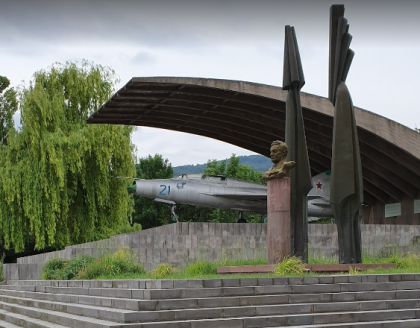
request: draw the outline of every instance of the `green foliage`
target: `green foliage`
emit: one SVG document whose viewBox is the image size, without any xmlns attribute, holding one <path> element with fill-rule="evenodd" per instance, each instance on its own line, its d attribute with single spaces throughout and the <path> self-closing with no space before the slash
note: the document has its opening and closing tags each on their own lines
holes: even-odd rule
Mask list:
<svg viewBox="0 0 420 328">
<path fill-rule="evenodd" d="M 83 255 L 72 260 L 54 259 L 47 262 L 43 268 L 41 276 L 41 280 L 68 280 L 72 279 L 76 277 L 79 271 L 83 270 L 91 263 L 96 259 L 93 256 Z"/>
<path fill-rule="evenodd" d="M 167 263 L 163 263 L 158 265 L 151 271 L 151 277 L 156 279 L 160 279 L 165 278 L 173 274 L 178 272 L 178 270 L 171 264 Z"/>
<path fill-rule="evenodd" d="M 0 144 L 6 144 L 8 135 L 10 130 L 14 128 L 13 115 L 17 111 L 18 107 L 17 99 L 16 95 L 16 91 L 12 88 L 7 89 L 10 84 L 10 82 L 6 77 L 0 76 Z"/>
<path fill-rule="evenodd" d="M 357 275 L 362 273 L 360 272 L 362 272 L 360 268 L 351 266 L 349 266 L 349 274 L 352 275 Z"/>
<path fill-rule="evenodd" d="M 64 266 L 67 262 L 68 261 L 62 259 L 56 258 L 58 259 L 54 259 L 50 260 L 44 265 L 40 279 L 43 280 L 58 280 L 62 279 Z"/>
<path fill-rule="evenodd" d="M 332 257 L 324 257 L 318 256 L 320 257 L 309 257 L 308 262 L 310 264 L 339 264 L 338 257 L 330 256 Z"/>
<path fill-rule="evenodd" d="M 135 255 L 126 247 L 117 250 L 115 253 L 106 255 L 105 257 L 98 258 L 92 262 L 77 274 L 77 279 L 95 279 L 99 277 L 106 278 L 111 278 L 119 276 L 123 274 L 141 274 L 145 273 L 144 267 L 136 261 Z"/>
<path fill-rule="evenodd" d="M 213 274 L 217 274 L 217 267 L 220 266 L 218 262 L 202 261 L 194 261 L 196 262 L 190 264 L 184 269 L 184 273 L 188 276 L 201 275 Z"/>
<path fill-rule="evenodd" d="M 274 273 L 278 275 L 303 274 L 306 270 L 305 265 L 301 259 L 297 257 L 293 256 L 294 257 L 286 257 L 283 261 L 276 265 Z"/>
<path fill-rule="evenodd" d="M 279 275 L 290 276 L 310 276 L 317 275 L 317 273 L 307 271 L 302 261 L 296 257 L 287 258 L 276 266 L 275 272 L 271 274 L 229 275 L 217 275 L 217 267 L 224 266 L 257 265 L 267 264 L 266 258 L 250 259 L 251 260 L 238 259 L 234 260 L 225 258 L 219 261 L 207 261 L 199 260 L 190 264 L 183 270 L 176 269 L 172 264 L 163 263 L 159 265 L 152 271 L 146 272 L 141 264 L 138 264 L 134 254 L 127 248 L 120 248 L 115 253 L 97 259 L 87 256 L 68 261 L 59 259 L 48 261 L 44 267 L 41 279 L 162 279 L 183 279 L 228 278 L 267 277 L 274 277 Z M 368 257 L 371 260 L 363 263 L 397 263 L 397 269 L 370 269 L 363 272 L 349 265 L 349 274 L 409 273 L 415 273 L 420 272 L 420 257 L 412 252 L 399 255 L 395 254 L 389 257 L 382 258 L 378 257 Z M 331 259 L 326 260 L 322 258 L 313 259 L 311 263 L 331 263 Z"/>
<path fill-rule="evenodd" d="M 112 69 L 94 65 L 84 61 L 80 67 L 76 63 L 54 64 L 49 70 L 36 72 L 28 87 L 22 91 L 20 102 L 22 129 L 8 136 L 8 146 L 1 149 L 0 161 L 0 237 L 5 249 L 15 248 L 16 253 L 24 250 L 26 245 L 32 245 L 36 250 L 50 246 L 58 248 L 71 244 L 80 243 L 105 238 L 115 233 L 132 231 L 129 221 L 132 210 L 132 197 L 126 192 L 126 183 L 111 176 L 133 176 L 134 170 L 133 147 L 130 140 L 132 127 L 112 125 L 86 125 L 85 120 L 110 97 L 117 80 Z"/>
<path fill-rule="evenodd" d="M 396 264 L 398 269 L 415 268 L 420 268 L 420 257 L 417 255 L 412 253 L 408 253 L 404 255 L 395 254 L 388 258 L 387 263 L 394 263 Z"/>
<path fill-rule="evenodd" d="M 1 283 L 4 279 L 3 272 L 3 266 L 4 260 L 2 257 L 0 260 L 0 281 Z"/>
<path fill-rule="evenodd" d="M 142 265 L 138 264 L 134 255 L 126 248 L 120 248 L 114 253 L 96 259 L 92 256 L 84 255 L 75 258 L 71 260 L 55 259 L 48 261 L 45 265 L 40 279 L 47 280 L 60 280 L 83 279 L 94 279 L 99 277 L 99 276 L 111 278 L 124 274 L 144 274 L 145 271 Z"/>
<path fill-rule="evenodd" d="M 264 156 L 260 155 L 250 155 L 248 156 L 238 156 L 241 164 L 251 167 L 256 171 L 264 172 L 268 169 L 273 165 L 270 159 Z M 194 165 L 185 165 L 174 167 L 174 176 L 179 176 L 177 175 L 184 174 L 203 173 L 207 166 L 206 164 L 198 164 Z M 216 162 L 219 164 L 221 162 L 220 160 Z M 225 161 L 228 163 L 229 159 Z"/>
<path fill-rule="evenodd" d="M 150 154 L 148 157 L 140 158 L 139 162 L 136 166 L 137 172 L 137 177 L 141 179 L 167 179 L 173 177 L 173 169 L 171 164 L 168 159 L 163 159 L 162 155 L 156 154 L 152 157 Z"/>
<path fill-rule="evenodd" d="M 170 223 L 170 207 L 166 204 L 158 203 L 150 199 L 138 196 L 134 196 L 134 205 L 133 222 L 141 224 L 142 228 L 145 229 L 163 225 Z M 139 162 L 136 166 L 137 173 L 136 176 L 142 179 L 167 179 L 173 177 L 173 170 L 171 165 L 167 159 L 163 159 L 162 155 L 156 154 L 157 155 L 140 158 Z"/>
<path fill-rule="evenodd" d="M 217 268 L 223 266 L 232 266 L 255 265 L 262 265 L 267 264 L 267 259 L 260 258 L 256 259 L 245 260 L 239 259 L 234 260 L 228 259 L 223 259 L 219 261 L 210 261 L 198 260 L 188 265 L 184 270 L 184 274 L 187 276 L 201 276 L 206 275 L 217 274 Z"/>
<path fill-rule="evenodd" d="M 228 161 L 224 160 L 218 162 L 217 160 L 208 160 L 207 167 L 204 171 L 205 174 L 219 175 L 223 175 L 228 177 L 235 178 L 242 180 L 264 184 L 265 183 L 262 177 L 262 172 L 257 171 L 253 168 L 247 165 L 239 164 L 240 158 L 233 154 Z"/>
</svg>

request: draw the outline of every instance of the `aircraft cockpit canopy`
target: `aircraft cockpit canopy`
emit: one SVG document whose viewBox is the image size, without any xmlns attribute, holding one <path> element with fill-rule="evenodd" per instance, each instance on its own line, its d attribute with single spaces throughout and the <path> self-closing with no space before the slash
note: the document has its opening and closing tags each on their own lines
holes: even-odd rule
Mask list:
<svg viewBox="0 0 420 328">
<path fill-rule="evenodd" d="M 200 180 L 202 178 L 203 174 L 182 174 L 178 176 L 173 179 L 182 180 Z"/>
<path fill-rule="evenodd" d="M 225 181 L 226 179 L 226 177 L 225 176 L 217 175 L 197 174 L 182 174 L 178 176 L 173 179 L 182 180 L 199 180 L 218 181 Z"/>
<path fill-rule="evenodd" d="M 226 179 L 226 177 L 225 176 L 217 175 L 203 175 L 201 179 L 205 179 L 211 181 L 225 181 Z"/>
</svg>

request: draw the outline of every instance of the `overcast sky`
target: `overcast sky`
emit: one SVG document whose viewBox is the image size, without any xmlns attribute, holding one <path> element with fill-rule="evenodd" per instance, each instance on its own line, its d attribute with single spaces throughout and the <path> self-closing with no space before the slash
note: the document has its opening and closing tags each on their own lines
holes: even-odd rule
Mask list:
<svg viewBox="0 0 420 328">
<path fill-rule="evenodd" d="M 88 0 L 82 1 L 0 0 L 0 74 L 9 78 L 14 86 L 29 81 L 35 71 L 46 68 L 55 62 L 88 60 L 114 69 L 122 80 L 117 89 L 125 84 L 133 77 L 160 76 L 182 76 L 239 80 L 281 86 L 282 78 L 284 35 L 284 25 L 295 26 L 306 82 L 301 91 L 327 97 L 329 6 L 334 3 L 343 3 L 353 39 L 351 47 L 356 53 L 347 81 L 354 105 L 394 120 L 411 128 L 420 127 L 420 117 L 418 109 L 420 65 L 420 1 L 331 1 L 325 0 L 297 1 L 238 1 L 166 1 Z M 137 146 L 137 157 L 158 153 L 169 159 L 174 165 L 205 163 L 208 159 L 224 159 L 232 154 L 245 155 L 254 153 L 212 139 L 163 130 L 139 127 L 132 140 Z"/>
</svg>

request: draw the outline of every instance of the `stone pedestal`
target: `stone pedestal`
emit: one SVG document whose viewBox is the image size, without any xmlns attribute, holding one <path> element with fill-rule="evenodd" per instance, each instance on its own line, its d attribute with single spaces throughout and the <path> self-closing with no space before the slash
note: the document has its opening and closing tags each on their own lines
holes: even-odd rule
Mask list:
<svg viewBox="0 0 420 328">
<path fill-rule="evenodd" d="M 291 257 L 291 238 L 290 215 L 290 180 L 289 176 L 284 178 L 269 180 L 267 184 L 267 215 L 268 219 L 267 224 L 267 252 L 268 264 L 274 264 L 280 262 L 285 257 Z"/>
</svg>

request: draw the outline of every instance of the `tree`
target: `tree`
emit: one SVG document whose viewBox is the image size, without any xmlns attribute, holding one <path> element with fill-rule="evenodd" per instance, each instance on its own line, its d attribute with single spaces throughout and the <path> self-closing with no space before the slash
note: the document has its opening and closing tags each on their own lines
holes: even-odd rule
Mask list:
<svg viewBox="0 0 420 328">
<path fill-rule="evenodd" d="M 151 199 L 135 196 L 134 200 L 135 206 L 134 204 L 133 222 L 139 223 L 144 229 L 164 225 L 170 222 L 170 205 L 155 202 Z M 171 163 L 169 163 L 168 159 L 163 159 L 162 155 L 156 154 L 153 158 L 150 154 L 148 157 L 140 158 L 139 163 L 136 165 L 137 177 L 141 179 L 167 179 L 173 177 L 173 169 Z"/>
<path fill-rule="evenodd" d="M 249 166 L 245 165 L 239 164 L 240 158 L 233 153 L 229 160 L 229 161 L 224 160 L 217 164 L 217 160 L 209 160 L 207 164 L 207 168 L 204 170 L 205 174 L 222 175 L 229 177 L 257 183 L 266 184 L 262 178 L 262 172 L 257 171 L 253 168 Z"/>
<path fill-rule="evenodd" d="M 10 84 L 10 82 L 6 77 L 0 76 L 0 144 L 6 144 L 8 134 L 10 129 L 13 129 L 14 125 L 13 118 L 14 113 L 17 111 L 18 107 L 16 96 L 16 91 L 12 88 L 7 89 Z"/>
<path fill-rule="evenodd" d="M 134 169 L 133 147 L 130 140 L 132 127 L 112 125 L 86 125 L 85 120 L 109 98 L 117 81 L 113 70 L 83 61 L 81 66 L 71 62 L 64 64 L 55 64 L 48 70 L 42 70 L 35 73 L 31 82 L 23 91 L 20 100 L 22 130 L 9 134 L 7 147 L 3 147 L 0 155 L 0 235 L 5 249 L 13 248 L 17 252 L 23 251 L 26 245 L 38 250 L 51 246 L 58 248 L 71 244 L 91 241 L 107 237 L 114 234 L 132 230 L 129 221 L 131 215 L 133 200 L 126 190 L 126 183 L 112 176 L 133 176 Z"/>
</svg>

